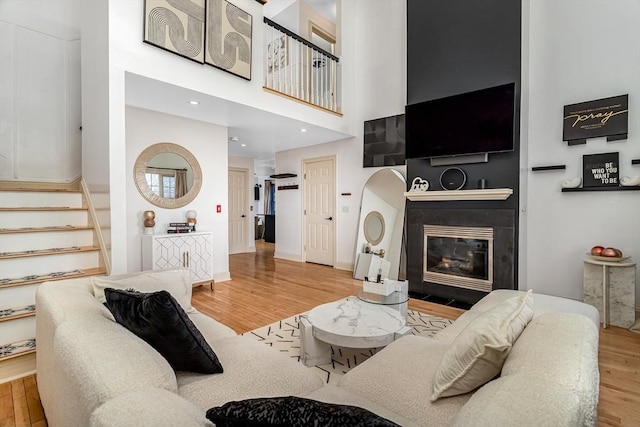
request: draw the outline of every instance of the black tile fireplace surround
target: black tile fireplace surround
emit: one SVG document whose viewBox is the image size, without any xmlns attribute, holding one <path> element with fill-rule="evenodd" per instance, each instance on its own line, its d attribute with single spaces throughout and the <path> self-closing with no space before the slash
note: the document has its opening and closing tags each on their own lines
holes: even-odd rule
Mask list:
<svg viewBox="0 0 640 427">
<path fill-rule="evenodd" d="M 489 209 L 485 208 L 473 209 L 447 209 L 432 208 L 433 203 L 417 202 L 409 202 L 407 208 L 407 275 L 409 282 L 409 292 L 415 295 L 428 295 L 447 299 L 451 299 L 473 304 L 487 294 L 485 292 L 423 281 L 423 271 L 424 225 L 435 225 L 469 227 L 492 227 L 494 235 L 494 265 L 492 289 L 517 289 L 516 272 L 517 247 L 516 242 L 516 213 L 514 209 Z"/>
</svg>

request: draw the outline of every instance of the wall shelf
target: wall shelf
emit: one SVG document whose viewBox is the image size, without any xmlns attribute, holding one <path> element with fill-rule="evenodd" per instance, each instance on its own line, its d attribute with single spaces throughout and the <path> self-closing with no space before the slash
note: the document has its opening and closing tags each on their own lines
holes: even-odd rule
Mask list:
<svg viewBox="0 0 640 427">
<path fill-rule="evenodd" d="M 550 165 L 546 166 L 542 166 L 532 167 L 531 171 L 535 172 L 540 171 L 559 170 L 562 170 L 566 169 L 566 165 Z"/>
<path fill-rule="evenodd" d="M 494 189 L 455 190 L 417 192 L 417 191 L 404 193 L 405 197 L 411 201 L 450 201 L 473 200 L 505 200 L 513 194 L 513 189 L 509 188 L 498 188 Z"/>
<path fill-rule="evenodd" d="M 281 174 L 276 174 L 270 175 L 270 178 L 279 179 L 290 178 L 297 177 L 297 174 L 291 173 L 279 173 Z"/>
<path fill-rule="evenodd" d="M 280 190 L 292 190 L 297 189 L 300 187 L 296 184 L 292 185 L 288 185 L 278 186 L 277 189 Z"/>
<path fill-rule="evenodd" d="M 561 192 L 574 192 L 597 191 L 627 191 L 640 190 L 640 186 L 619 187 L 611 186 L 609 187 L 590 187 L 582 188 L 584 187 L 578 188 L 563 188 Z"/>
</svg>

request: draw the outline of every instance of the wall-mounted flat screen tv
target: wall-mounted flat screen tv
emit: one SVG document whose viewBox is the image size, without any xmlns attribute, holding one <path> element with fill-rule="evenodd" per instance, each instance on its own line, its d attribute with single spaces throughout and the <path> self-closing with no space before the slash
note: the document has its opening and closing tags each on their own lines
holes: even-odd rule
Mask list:
<svg viewBox="0 0 640 427">
<path fill-rule="evenodd" d="M 515 82 L 503 85 L 443 98 L 407 105 L 405 110 L 406 116 L 406 158 L 426 158 L 509 151 L 514 150 L 515 94 Z"/>
</svg>

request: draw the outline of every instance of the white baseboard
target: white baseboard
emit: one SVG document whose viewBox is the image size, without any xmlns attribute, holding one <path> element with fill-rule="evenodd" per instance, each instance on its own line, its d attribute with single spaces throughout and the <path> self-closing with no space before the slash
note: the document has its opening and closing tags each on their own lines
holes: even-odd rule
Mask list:
<svg viewBox="0 0 640 427">
<path fill-rule="evenodd" d="M 353 271 L 354 266 L 352 263 L 336 262 L 336 263 L 334 266 L 335 269 L 350 271 Z"/>
<path fill-rule="evenodd" d="M 302 257 L 300 254 L 288 254 L 276 251 L 274 254 L 274 258 L 278 259 L 291 260 L 289 261 L 303 262 Z"/>
<path fill-rule="evenodd" d="M 230 272 L 228 271 L 224 272 L 218 273 L 214 273 L 213 278 L 216 283 L 220 282 L 227 281 L 231 280 Z"/>
</svg>

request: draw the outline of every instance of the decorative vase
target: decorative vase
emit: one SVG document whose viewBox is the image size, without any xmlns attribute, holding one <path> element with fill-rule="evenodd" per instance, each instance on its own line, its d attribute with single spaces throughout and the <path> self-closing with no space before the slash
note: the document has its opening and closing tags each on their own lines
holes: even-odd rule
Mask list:
<svg viewBox="0 0 640 427">
<path fill-rule="evenodd" d="M 150 210 L 148 211 L 144 211 L 143 213 L 144 225 L 144 234 L 150 235 L 154 234 L 155 220 L 155 212 Z"/>
<path fill-rule="evenodd" d="M 579 177 L 576 177 L 576 178 L 565 180 L 562 183 L 562 188 L 578 188 L 583 180 Z"/>
<path fill-rule="evenodd" d="M 640 175 L 635 175 L 637 176 L 625 176 L 620 179 L 620 183 L 621 185 L 626 187 L 633 186 L 640 186 Z"/>
<path fill-rule="evenodd" d="M 197 212 L 194 210 L 188 210 L 185 214 L 186 220 L 187 218 L 187 223 L 191 229 L 192 233 L 196 231 L 196 225 L 197 221 L 196 216 L 197 218 Z"/>
</svg>

